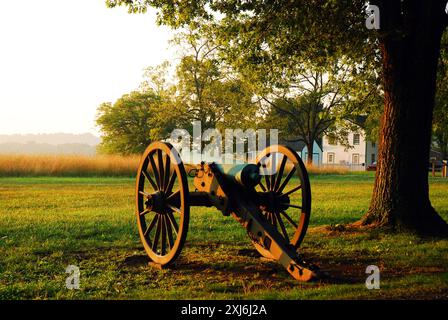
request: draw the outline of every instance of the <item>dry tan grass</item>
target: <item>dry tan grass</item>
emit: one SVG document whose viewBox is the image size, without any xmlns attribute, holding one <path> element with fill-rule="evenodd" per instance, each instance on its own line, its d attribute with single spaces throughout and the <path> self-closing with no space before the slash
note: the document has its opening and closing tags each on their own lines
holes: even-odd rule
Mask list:
<svg viewBox="0 0 448 320">
<path fill-rule="evenodd" d="M 76 155 L 0 155 L 0 176 L 135 176 L 139 164 L 140 156 L 127 156 L 127 157 L 115 155 L 88 156 Z M 347 167 L 321 167 L 307 166 L 307 169 L 310 174 L 344 174 L 348 173 Z M 195 168 L 195 165 L 185 164 L 186 171 Z"/>
<path fill-rule="evenodd" d="M 0 155 L 0 176 L 133 176 L 136 174 L 139 161 L 139 156 L 126 157 L 120 156 L 93 156 L 71 155 Z"/>
<path fill-rule="evenodd" d="M 345 174 L 349 173 L 349 171 L 348 167 L 344 166 L 315 166 L 306 164 L 306 168 L 309 174 Z M 290 171 L 292 166 L 291 164 L 287 164 L 285 169 L 286 173 Z"/>
<path fill-rule="evenodd" d="M 346 174 L 350 171 L 347 167 L 343 166 L 319 166 L 321 167 L 310 165 L 306 165 L 308 173 L 313 174 Z"/>
</svg>

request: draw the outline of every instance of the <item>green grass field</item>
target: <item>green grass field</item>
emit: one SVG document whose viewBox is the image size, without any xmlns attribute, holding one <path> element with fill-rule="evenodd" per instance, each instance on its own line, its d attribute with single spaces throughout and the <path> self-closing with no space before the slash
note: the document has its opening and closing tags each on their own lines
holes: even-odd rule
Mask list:
<svg viewBox="0 0 448 320">
<path fill-rule="evenodd" d="M 130 178 L 72 178 L 64 177 L 0 178 L 0 299 L 359 299 L 409 299 L 448 299 L 448 240 L 422 239 L 414 235 L 393 235 L 372 231 L 355 232 L 340 231 L 319 227 L 357 221 L 368 208 L 374 179 L 371 173 L 339 175 L 316 175 L 311 177 L 313 202 L 311 227 L 302 246 L 304 255 L 330 274 L 331 278 L 311 283 L 297 283 L 279 264 L 260 259 L 242 228 L 232 218 L 223 216 L 215 209 L 193 208 L 187 242 L 181 255 L 173 268 L 160 270 L 151 267 L 139 239 L 134 214 L 134 180 Z M 431 203 L 444 218 L 448 220 L 448 179 L 430 178 Z M 381 269 L 381 290 L 367 290 L 365 286 L 365 268 L 373 264 Z M 72 263 L 81 269 L 80 290 L 69 290 L 65 288 L 66 267 Z"/>
</svg>

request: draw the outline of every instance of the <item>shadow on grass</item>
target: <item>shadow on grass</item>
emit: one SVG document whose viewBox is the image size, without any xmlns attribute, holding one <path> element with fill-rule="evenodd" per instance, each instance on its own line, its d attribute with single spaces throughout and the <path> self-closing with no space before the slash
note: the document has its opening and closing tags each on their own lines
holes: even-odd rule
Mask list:
<svg viewBox="0 0 448 320">
<path fill-rule="evenodd" d="M 288 273 L 280 264 L 275 261 L 263 258 L 255 249 L 242 248 L 238 249 L 220 250 L 220 257 L 206 253 L 195 252 L 191 250 L 184 255 L 181 255 L 175 262 L 168 266 L 163 268 L 176 274 L 180 273 L 184 275 L 189 275 L 193 277 L 199 277 L 205 274 L 215 274 L 217 278 L 221 278 L 226 281 L 230 278 L 241 278 L 246 279 L 251 278 L 255 275 L 259 278 L 265 278 L 267 281 L 278 280 L 278 278 L 288 279 L 292 279 Z M 364 283 L 366 277 L 365 270 L 365 266 L 377 263 L 377 260 L 370 258 L 365 258 L 347 259 L 342 257 L 338 259 L 313 256 L 310 255 L 308 259 L 318 266 L 322 276 L 312 283 L 327 284 L 357 284 Z M 138 268 L 145 266 L 151 267 L 151 261 L 147 255 L 143 254 L 135 254 L 130 256 L 125 257 L 122 262 L 123 266 L 129 269 Z M 195 251 L 199 248 L 194 248 Z"/>
</svg>

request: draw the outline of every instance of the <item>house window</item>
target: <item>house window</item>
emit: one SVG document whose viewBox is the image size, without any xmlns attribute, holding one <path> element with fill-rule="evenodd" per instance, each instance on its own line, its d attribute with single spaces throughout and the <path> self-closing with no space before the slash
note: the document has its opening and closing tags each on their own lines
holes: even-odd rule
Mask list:
<svg viewBox="0 0 448 320">
<path fill-rule="evenodd" d="M 376 157 L 375 154 L 372 153 L 371 156 L 371 163 L 374 163 L 376 161 Z"/>
<path fill-rule="evenodd" d="M 331 164 L 333 164 L 335 161 L 335 154 L 333 152 L 329 152 L 327 155 L 327 162 Z"/>
<path fill-rule="evenodd" d="M 334 136 L 328 136 L 328 144 L 331 145 L 335 145 L 337 144 L 336 139 Z"/>
<path fill-rule="evenodd" d="M 360 143 L 360 134 L 356 133 L 353 136 L 353 145 L 359 145 Z"/>
<path fill-rule="evenodd" d="M 359 154 L 353 154 L 352 157 L 352 164 L 355 165 L 359 165 Z"/>
<path fill-rule="evenodd" d="M 375 142 L 371 142 L 372 148 L 375 148 L 376 147 L 376 143 Z"/>
</svg>

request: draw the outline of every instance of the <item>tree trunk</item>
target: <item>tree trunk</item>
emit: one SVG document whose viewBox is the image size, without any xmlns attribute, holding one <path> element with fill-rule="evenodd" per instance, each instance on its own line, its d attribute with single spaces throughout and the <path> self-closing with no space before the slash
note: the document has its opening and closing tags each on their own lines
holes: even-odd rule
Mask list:
<svg viewBox="0 0 448 320">
<path fill-rule="evenodd" d="M 431 205 L 429 197 L 428 168 L 431 139 L 431 127 L 435 93 L 437 65 L 443 28 L 435 23 L 434 8 L 431 8 L 431 2 L 421 1 L 416 7 L 408 26 L 404 17 L 403 25 L 397 26 L 401 9 L 393 8 L 399 1 L 390 6 L 391 0 L 381 12 L 381 16 L 385 18 L 386 30 L 396 31 L 380 39 L 382 52 L 385 107 L 381 122 L 378 162 L 373 194 L 369 210 L 362 220 L 363 225 L 372 224 L 388 227 L 394 230 L 403 230 L 416 232 L 422 234 L 448 234 L 448 226 Z"/>
<path fill-rule="evenodd" d="M 311 141 L 306 143 L 307 151 L 307 159 L 306 161 L 308 165 L 312 165 L 313 163 L 313 147 L 314 141 Z"/>
</svg>

